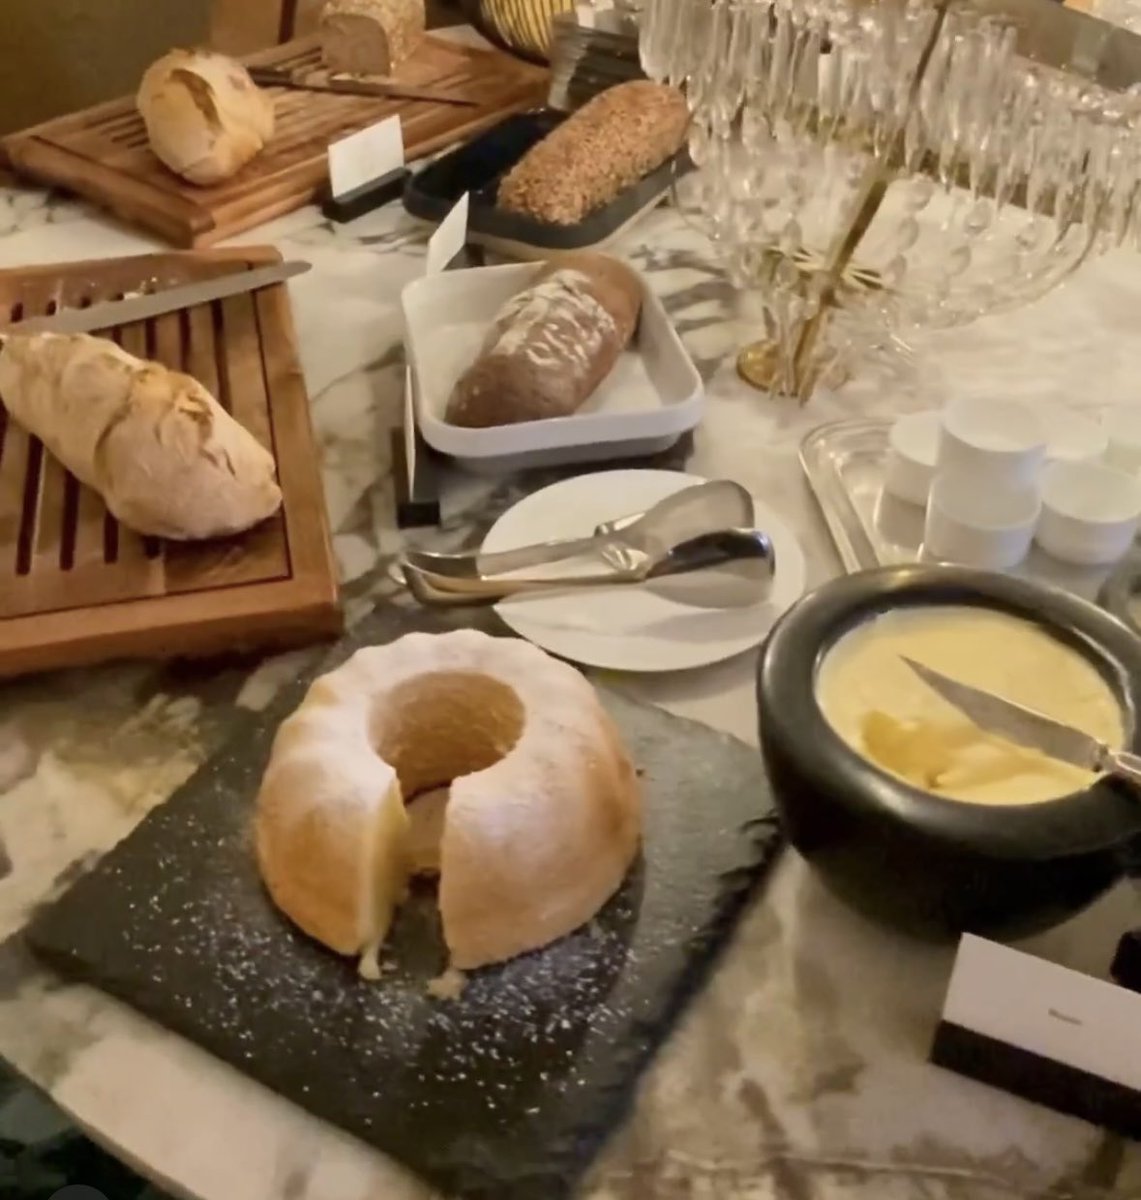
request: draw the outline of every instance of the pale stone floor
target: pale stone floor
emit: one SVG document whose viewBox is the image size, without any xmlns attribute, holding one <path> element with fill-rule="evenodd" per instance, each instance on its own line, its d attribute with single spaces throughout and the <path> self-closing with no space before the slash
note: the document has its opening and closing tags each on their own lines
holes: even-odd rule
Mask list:
<svg viewBox="0 0 1141 1200">
<path fill-rule="evenodd" d="M 96 1200 L 100 1195 L 107 1200 L 170 1200 L 165 1194 L 152 1187 L 83 1136 L 51 1102 L 0 1062 L 0 1196 L 5 1200 L 69 1200 L 74 1190 L 75 1200 Z"/>
</svg>

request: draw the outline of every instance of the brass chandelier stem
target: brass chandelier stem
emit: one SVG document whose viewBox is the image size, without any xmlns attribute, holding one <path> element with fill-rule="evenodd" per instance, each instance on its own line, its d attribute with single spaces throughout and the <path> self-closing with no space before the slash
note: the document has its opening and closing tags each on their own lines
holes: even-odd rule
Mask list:
<svg viewBox="0 0 1141 1200">
<path fill-rule="evenodd" d="M 929 36 L 920 54 L 908 94 L 905 112 L 890 146 L 883 154 L 874 157 L 865 171 L 851 221 L 833 244 L 824 267 L 825 284 L 821 290 L 819 310 L 803 325 L 793 357 L 793 387 L 801 404 L 805 403 L 815 382 L 810 366 L 810 359 L 830 310 L 835 304 L 836 294 L 843 275 L 881 206 L 891 179 L 893 163 L 901 158 L 906 127 L 917 102 L 920 89 L 936 45 L 942 33 L 950 0 L 943 0 L 937 5 Z"/>
</svg>

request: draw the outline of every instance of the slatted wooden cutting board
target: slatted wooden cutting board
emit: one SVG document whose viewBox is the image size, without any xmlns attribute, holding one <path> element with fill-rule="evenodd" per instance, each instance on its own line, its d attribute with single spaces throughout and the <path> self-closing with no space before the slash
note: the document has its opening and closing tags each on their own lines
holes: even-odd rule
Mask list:
<svg viewBox="0 0 1141 1200">
<path fill-rule="evenodd" d="M 276 104 L 276 132 L 268 148 L 233 178 L 216 187 L 198 188 L 168 171 L 149 150 L 144 125 L 129 97 L 49 122 L 1 140 L 0 147 L 15 169 L 37 180 L 75 192 L 182 247 L 205 247 L 296 209 L 313 200 L 328 183 L 326 150 L 331 142 L 395 113 L 400 115 L 407 161 L 430 154 L 470 135 L 510 113 L 540 102 L 545 96 L 549 72 L 494 50 L 473 48 L 427 34 L 415 56 L 401 68 L 398 79 L 406 84 L 444 89 L 477 101 L 478 107 L 270 88 Z M 319 66 L 319 46 L 315 35 L 247 57 L 250 64 L 301 69 Z"/>
<path fill-rule="evenodd" d="M 130 351 L 196 376 L 275 456 L 284 504 L 277 517 L 238 537 L 198 543 L 177 543 L 139 536 L 116 524 L 94 492 L 82 486 L 0 409 L 0 676 L 124 657 L 158 657 L 295 644 L 336 634 L 341 628 L 319 462 L 284 284 L 111 330 L 106 334 Z M 0 329 L 55 310 L 207 278 L 280 260 L 275 249 L 246 247 L 239 250 L 159 255 L 0 271 Z"/>
</svg>

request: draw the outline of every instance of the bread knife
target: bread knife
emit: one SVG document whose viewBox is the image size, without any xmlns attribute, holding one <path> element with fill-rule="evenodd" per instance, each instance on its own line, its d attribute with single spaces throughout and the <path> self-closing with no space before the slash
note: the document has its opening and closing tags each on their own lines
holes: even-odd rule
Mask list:
<svg viewBox="0 0 1141 1200">
<path fill-rule="evenodd" d="M 66 308 L 48 316 L 29 318 L 7 327 L 7 332 L 32 333 L 48 332 L 70 334 L 86 333 L 141 321 L 216 300 L 253 291 L 282 282 L 309 271 L 312 264 L 302 261 L 293 261 L 233 272 L 207 280 L 163 289 L 146 294 L 94 304 L 86 308 Z"/>
<path fill-rule="evenodd" d="M 364 79 L 340 77 L 323 72 L 306 73 L 268 67 L 249 68 L 250 77 L 256 85 L 327 93 L 429 102 L 477 108 L 481 102 L 440 89 L 428 88 Z"/>
</svg>

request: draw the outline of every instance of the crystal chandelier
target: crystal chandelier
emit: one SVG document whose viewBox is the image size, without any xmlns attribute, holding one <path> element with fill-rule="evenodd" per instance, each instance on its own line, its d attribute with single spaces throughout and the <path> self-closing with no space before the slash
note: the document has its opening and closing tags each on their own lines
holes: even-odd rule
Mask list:
<svg viewBox="0 0 1141 1200">
<path fill-rule="evenodd" d="M 684 87 L 692 114 L 689 149 L 696 170 L 678 183 L 678 202 L 712 236 L 736 285 L 757 290 L 764 311 L 761 338 L 741 351 L 737 369 L 754 386 L 807 399 L 815 386 L 842 378 L 858 355 L 916 328 L 953 326 L 1042 295 L 1094 253 L 1136 237 L 1141 229 L 1141 99 L 1131 86 L 1141 75 L 1141 38 L 1043 0 L 646 0 L 640 19 L 640 55 L 647 75 Z"/>
</svg>

